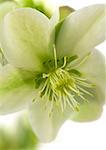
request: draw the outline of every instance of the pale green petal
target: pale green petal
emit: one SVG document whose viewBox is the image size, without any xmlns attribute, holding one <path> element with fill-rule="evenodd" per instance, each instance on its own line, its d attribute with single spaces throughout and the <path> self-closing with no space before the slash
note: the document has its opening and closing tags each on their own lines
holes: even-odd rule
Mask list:
<svg viewBox="0 0 106 150">
<path fill-rule="evenodd" d="M 66 119 L 69 118 L 71 112 L 68 112 L 62 113 L 60 109 L 56 106 L 55 106 L 51 115 L 51 116 L 49 115 L 50 111 L 50 104 L 49 102 L 47 106 L 45 110 L 45 101 L 41 100 L 41 99 L 36 97 L 36 100 L 37 98 L 38 102 L 33 103 L 29 110 L 30 114 L 30 121 L 33 129 L 38 138 L 41 142 L 49 142 L 53 140 L 56 136 L 60 128 Z"/>
<path fill-rule="evenodd" d="M 8 2 L 4 2 L 0 3 L 0 22 L 1 22 L 4 16 L 9 12 L 17 8 L 17 7 L 16 3 L 7 1 Z"/>
<path fill-rule="evenodd" d="M 60 8 L 56 10 L 53 14 L 50 20 L 50 23 L 52 27 L 53 29 L 56 25 L 57 24 L 61 21 L 63 20 L 70 14 L 74 11 L 74 9 L 70 7 L 66 6 L 60 6 L 62 7 L 58 7 Z"/>
<path fill-rule="evenodd" d="M 90 95 L 87 99 L 89 102 L 88 103 L 86 102 L 80 105 L 80 109 L 79 112 L 73 112 L 72 117 L 71 115 L 71 120 L 73 120 L 79 122 L 87 122 L 96 120 L 100 118 L 103 110 L 103 104 L 99 101 L 103 101 L 103 96 L 98 89 L 97 91 L 96 89 L 94 96 L 95 97 L 90 97 Z"/>
<path fill-rule="evenodd" d="M 80 111 L 78 112 L 74 112 L 71 119 L 77 121 L 82 121 L 82 122 L 86 121 L 90 121 L 98 119 L 101 115 L 102 113 L 103 107 L 106 97 L 105 98 L 106 81 L 106 76 L 105 63 L 105 59 L 104 57 L 99 51 L 95 50 L 83 64 L 78 67 L 77 68 L 87 80 L 88 80 L 93 84 L 95 85 L 93 94 L 95 95 L 92 97 L 90 96 L 86 99 L 90 102 L 81 104 Z"/>
<path fill-rule="evenodd" d="M 13 112 L 18 111 L 26 107 L 33 99 L 35 97 L 35 93 L 34 82 L 32 78 L 32 74 L 31 73 L 31 77 L 29 72 L 25 73 L 21 71 L 20 71 L 9 65 L 5 65 L 4 67 L 0 67 L 0 114 L 7 114 Z"/>
<path fill-rule="evenodd" d="M 27 70 L 32 70 L 41 71 L 42 67 L 42 62 L 46 60 L 49 56 L 50 58 L 50 52 L 48 49 L 49 39 L 50 35 L 49 28 L 49 22 L 48 18 L 38 11 L 30 8 L 22 8 L 15 10 L 11 13 L 8 14 L 4 19 L 3 26 L 2 24 L 1 34 L 0 38 L 2 47 L 4 51 L 5 56 L 6 56 L 8 61 L 13 65 L 17 67 L 26 69 Z"/>
<path fill-rule="evenodd" d="M 63 23 L 65 18 L 74 11 L 74 9 L 70 7 L 66 6 L 61 6 L 63 7 L 59 7 L 59 9 L 56 9 L 56 10 L 52 16 L 50 20 L 50 25 L 51 37 L 49 45 L 50 43 L 49 47 L 50 45 L 50 50 L 53 51 L 53 43 L 54 45 L 57 37 L 57 35 Z"/>
<path fill-rule="evenodd" d="M 17 8 L 17 5 L 13 2 L 8 2 L 10 1 L 4 2 L 2 0 L 2 3 L 0 3 L 0 25 L 4 17 L 8 12 L 12 11 Z M 3 56 L 1 52 L 0 51 L 0 63 L 4 62 L 3 61 L 2 55 Z M 0 50 L 1 51 L 1 48 Z"/>
<path fill-rule="evenodd" d="M 55 31 L 56 33 L 55 28 L 59 21 L 59 10 L 57 9 L 53 14 L 50 20 L 50 38 L 49 47 L 50 51 L 54 52 L 53 51 L 53 45 L 55 42 Z M 54 54 L 53 53 L 53 55 L 54 55 Z"/>
<path fill-rule="evenodd" d="M 102 53 L 101 54 L 98 50 L 94 50 L 94 51 L 83 64 L 77 67 L 77 68 L 83 75 L 83 76 L 95 85 L 97 86 L 98 89 L 99 87 L 100 93 L 101 91 L 103 95 L 105 95 L 106 81 L 106 69 L 105 58 Z"/>
<path fill-rule="evenodd" d="M 50 19 L 50 25 L 51 31 L 55 28 L 56 24 L 58 24 L 60 16 L 59 11 L 59 9 L 57 9 L 53 14 L 51 18 Z"/>
<path fill-rule="evenodd" d="M 13 2 L 12 2 L 6 1 L 8 2 L 4 2 L 0 3 L 0 25 L 5 15 L 9 12 L 17 8 L 17 5 Z"/>
<path fill-rule="evenodd" d="M 2 62 L 2 53 L 0 48 L 0 65 Z"/>
<path fill-rule="evenodd" d="M 8 63 L 1 50 L 0 48 L 0 65 L 3 66 L 7 64 Z"/>
<path fill-rule="evenodd" d="M 83 56 L 92 50 L 92 48 L 93 48 L 105 40 L 106 36 L 105 32 L 106 30 L 106 6 L 102 4 L 101 5 L 97 4 L 99 5 L 93 5 L 74 12 L 69 16 L 68 16 L 64 22 L 58 35 L 56 45 L 57 49 L 57 53 L 58 57 L 61 57 L 65 55 L 74 55 L 76 54 L 80 56 L 81 57 Z"/>
</svg>

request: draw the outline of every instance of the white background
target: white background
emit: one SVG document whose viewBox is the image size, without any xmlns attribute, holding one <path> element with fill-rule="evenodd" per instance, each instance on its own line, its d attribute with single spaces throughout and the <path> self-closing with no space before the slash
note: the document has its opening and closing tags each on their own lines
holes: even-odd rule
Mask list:
<svg viewBox="0 0 106 150">
<path fill-rule="evenodd" d="M 51 143 L 46 144 L 42 144 L 39 148 L 39 150 L 106 150 L 106 105 L 104 108 L 104 112 L 101 118 L 98 120 L 91 123 L 76 123 L 71 121 L 67 121 L 62 127 L 59 132 L 56 139 Z M 52 1 L 48 0 L 52 3 L 52 6 L 56 6 L 64 4 L 67 4 L 76 9 L 77 9 L 93 4 L 101 3 L 105 3 L 105 0 L 50 0 Z M 7 126 L 13 126 L 16 116 L 16 114 L 11 114 L 13 115 L 4 116 L 0 116 L 0 125 Z M 103 44 L 98 47 L 106 57 L 105 44 L 104 42 Z"/>
</svg>

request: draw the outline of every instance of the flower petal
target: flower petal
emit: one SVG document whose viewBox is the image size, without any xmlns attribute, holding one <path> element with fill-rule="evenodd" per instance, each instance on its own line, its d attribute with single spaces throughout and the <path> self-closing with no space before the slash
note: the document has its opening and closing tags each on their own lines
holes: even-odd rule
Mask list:
<svg viewBox="0 0 106 150">
<path fill-rule="evenodd" d="M 3 66 L 7 64 L 8 63 L 1 50 L 0 48 L 0 65 Z"/>
<path fill-rule="evenodd" d="M 11 2 L 7 1 L 9 2 L 4 2 L 0 3 L 0 25 L 5 15 L 9 12 L 17 8 L 17 5 L 13 2 Z M 0 62 L 3 66 L 4 63 L 4 60 L 3 55 L 1 49 L 0 50 Z"/>
<path fill-rule="evenodd" d="M 70 7 L 66 6 L 63 6 L 58 9 L 56 9 L 56 10 L 52 16 L 50 20 L 50 25 L 51 37 L 49 45 L 50 51 L 53 51 L 54 47 L 53 46 L 55 43 L 57 36 L 58 33 L 63 23 L 65 18 L 74 11 L 74 9 Z"/>
<path fill-rule="evenodd" d="M 16 7 L 17 9 L 17 5 L 13 2 L 12 2 L 6 1 L 8 2 L 4 2 L 0 3 L 0 23 L 1 21 L 6 14 L 11 11 L 15 9 Z"/>
<path fill-rule="evenodd" d="M 83 103 L 80 108 L 80 111 L 78 112 L 73 113 L 72 118 L 70 119 L 77 121 L 90 121 L 98 119 L 101 116 L 105 99 L 106 99 L 105 94 L 106 84 L 106 80 L 105 63 L 105 59 L 104 57 L 99 51 L 95 50 L 83 64 L 78 67 L 78 69 L 83 75 L 88 80 L 95 85 L 95 89 L 93 93 L 95 95 L 92 97 L 88 97 L 88 103 Z"/>
<path fill-rule="evenodd" d="M 17 67 L 26 69 L 27 70 L 41 71 L 42 67 L 42 61 L 46 60 L 49 56 L 50 58 L 50 51 L 48 50 L 49 38 L 50 35 L 49 30 L 49 21 L 47 17 L 38 11 L 34 9 L 28 8 L 21 8 L 16 10 L 15 10 L 7 15 L 6 16 L 4 19 L 3 26 L 2 24 L 1 34 L 0 38 L 3 51 L 9 62 L 13 65 Z"/>
<path fill-rule="evenodd" d="M 72 118 L 70 119 L 78 122 L 87 122 L 97 120 L 99 118 L 100 118 L 101 115 L 103 110 L 103 104 L 99 101 L 103 101 L 103 98 L 99 90 L 96 90 L 94 95 L 95 96 L 91 97 L 90 96 L 87 98 L 88 102 L 86 102 L 80 105 L 80 109 L 79 112 L 73 112 L 73 113 L 70 118 Z"/>
<path fill-rule="evenodd" d="M 105 68 L 106 70 L 105 58 L 98 50 L 94 50 L 93 54 L 92 52 L 91 54 L 85 62 L 77 67 L 78 69 L 83 75 L 87 79 L 94 84 L 99 88 L 100 92 L 102 92 L 103 95 L 105 95 L 106 81 L 106 73 Z"/>
<path fill-rule="evenodd" d="M 50 24 L 51 32 L 54 28 L 55 29 L 56 24 L 59 22 L 60 14 L 59 15 L 59 10 L 57 8 L 56 11 L 55 11 L 50 19 Z"/>
<path fill-rule="evenodd" d="M 21 71 L 16 69 L 8 64 L 3 67 L 0 67 L 0 114 L 7 114 L 13 112 L 18 111 L 26 107 L 35 96 L 34 80 L 33 82 L 32 78 L 32 74 L 30 77 L 30 72 L 28 76 L 28 72 L 26 73 L 25 73 Z"/>
<path fill-rule="evenodd" d="M 30 114 L 30 121 L 33 129 L 35 133 L 41 142 L 49 142 L 53 140 L 56 136 L 59 129 L 66 119 L 69 118 L 70 113 L 68 111 L 64 113 L 62 113 L 60 109 L 56 106 L 55 106 L 51 115 L 51 116 L 49 115 L 50 111 L 50 104 L 49 102 L 47 106 L 45 110 L 45 101 L 41 100 L 42 99 L 37 97 L 37 99 L 38 101 L 31 105 L 30 110 L 29 108 Z"/>
<path fill-rule="evenodd" d="M 0 66 L 2 63 L 2 53 L 0 48 Z"/>
<path fill-rule="evenodd" d="M 56 44 L 57 49 L 57 53 L 58 57 L 62 57 L 65 55 L 73 55 L 77 54 L 81 57 L 85 56 L 87 53 L 91 51 L 94 47 L 102 42 L 106 39 L 105 28 L 106 14 L 105 16 L 106 6 L 102 4 L 100 5 L 96 5 L 90 6 L 74 12 L 69 16 L 67 17 L 62 26 L 58 35 Z"/>
<path fill-rule="evenodd" d="M 66 6 L 63 6 L 59 7 L 59 9 L 56 9 L 56 10 L 52 16 L 50 20 L 50 23 L 52 27 L 53 29 L 56 25 L 57 24 L 61 21 L 63 20 L 70 14 L 74 11 L 74 9 L 70 7 Z"/>
</svg>

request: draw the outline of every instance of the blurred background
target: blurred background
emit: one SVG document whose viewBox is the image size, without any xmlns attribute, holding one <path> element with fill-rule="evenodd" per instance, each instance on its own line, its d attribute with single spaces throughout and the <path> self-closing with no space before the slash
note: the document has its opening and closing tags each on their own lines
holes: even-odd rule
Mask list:
<svg viewBox="0 0 106 150">
<path fill-rule="evenodd" d="M 27 116 L 27 112 L 26 110 L 21 112 L 4 116 L 0 116 L 0 150 L 72 150 L 101 150 L 106 150 L 106 105 L 104 108 L 104 112 L 102 116 L 99 120 L 89 123 L 84 123 L 84 124 L 68 121 L 63 125 L 58 134 L 57 138 L 53 142 L 46 144 L 39 143 L 39 142 L 36 136 L 31 129 L 30 125 L 29 125 Z M 46 5 L 44 6 L 40 4 L 39 6 L 37 2 L 36 8 L 44 12 L 49 18 L 51 14 L 51 11 L 49 13 L 49 10 L 54 11 L 58 6 L 65 5 L 71 6 L 72 8 L 77 9 L 90 5 L 100 3 L 106 3 L 106 1 L 104 0 L 44 0 L 45 3 L 46 1 Z M 98 46 L 98 47 L 102 53 L 106 56 L 106 43 L 104 43 Z M 7 1 L 5 0 L 0 0 L 0 2 L 3 1 Z M 41 0 L 37 0 L 35 1 L 39 1 Z"/>
<path fill-rule="evenodd" d="M 27 115 L 26 112 L 19 112 L 21 113 L 11 114 L 13 115 L 0 116 L 0 150 L 37 150 L 38 148 L 38 140 L 36 136 L 33 132 L 28 121 Z"/>
</svg>

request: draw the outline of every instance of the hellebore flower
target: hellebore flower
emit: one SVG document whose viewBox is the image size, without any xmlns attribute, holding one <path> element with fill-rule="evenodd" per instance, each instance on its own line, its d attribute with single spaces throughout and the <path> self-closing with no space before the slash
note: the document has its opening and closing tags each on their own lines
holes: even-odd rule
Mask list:
<svg viewBox="0 0 106 150">
<path fill-rule="evenodd" d="M 21 110 L 28 107 L 30 120 L 33 130 L 41 141 L 46 142 L 53 140 L 62 124 L 68 119 L 85 122 L 86 121 L 92 121 L 97 119 L 100 117 L 105 101 L 105 60 L 101 53 L 93 48 L 105 40 L 105 5 L 95 5 L 87 7 L 77 11 L 75 11 L 60 21 L 59 20 L 59 14 L 56 13 L 50 20 L 44 15 L 35 9 L 29 8 L 19 8 L 7 14 L 2 21 L 0 31 L 0 40 L 2 52 L 9 63 L 0 67 L 0 115 L 5 114 Z"/>
</svg>

